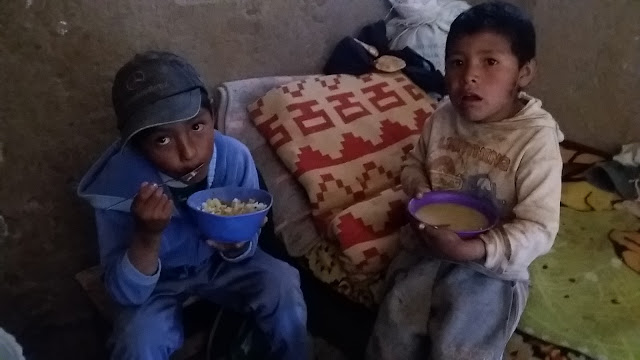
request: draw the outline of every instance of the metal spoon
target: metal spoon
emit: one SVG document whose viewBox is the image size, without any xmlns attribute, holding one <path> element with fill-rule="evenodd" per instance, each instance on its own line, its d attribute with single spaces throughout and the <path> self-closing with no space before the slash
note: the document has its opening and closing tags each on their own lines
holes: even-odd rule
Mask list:
<svg viewBox="0 0 640 360">
<path fill-rule="evenodd" d="M 188 173 L 182 176 L 181 176 L 179 180 L 182 182 L 187 183 L 193 179 L 204 165 L 204 163 L 202 163 L 194 169 Z M 164 183 L 163 184 L 163 185 L 170 181 L 170 180 Z"/>
<path fill-rule="evenodd" d="M 182 176 L 180 176 L 178 180 L 182 182 L 187 183 L 193 179 L 198 173 L 200 169 L 204 166 L 204 162 L 188 173 Z M 135 196 L 134 194 L 133 196 L 120 201 L 113 204 L 105 210 L 109 210 L 116 206 L 129 200 L 132 200 Z M 166 184 L 172 181 L 177 180 L 175 179 L 170 179 L 158 185 L 159 186 L 165 185 Z"/>
</svg>

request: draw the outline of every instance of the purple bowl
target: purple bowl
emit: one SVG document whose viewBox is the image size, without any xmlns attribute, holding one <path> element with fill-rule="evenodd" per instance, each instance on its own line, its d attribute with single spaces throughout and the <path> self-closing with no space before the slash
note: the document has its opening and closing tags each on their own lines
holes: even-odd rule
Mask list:
<svg viewBox="0 0 640 360">
<path fill-rule="evenodd" d="M 453 191 L 432 191 L 424 194 L 422 198 L 415 198 L 411 199 L 408 205 L 408 211 L 416 220 L 420 221 L 415 214 L 420 208 L 426 205 L 440 203 L 446 203 L 462 205 L 476 210 L 480 212 L 487 218 L 489 225 L 485 228 L 474 231 L 467 231 L 455 232 L 463 239 L 468 239 L 473 238 L 489 230 L 495 226 L 499 219 L 498 213 L 495 207 L 490 203 L 467 194 Z"/>
</svg>

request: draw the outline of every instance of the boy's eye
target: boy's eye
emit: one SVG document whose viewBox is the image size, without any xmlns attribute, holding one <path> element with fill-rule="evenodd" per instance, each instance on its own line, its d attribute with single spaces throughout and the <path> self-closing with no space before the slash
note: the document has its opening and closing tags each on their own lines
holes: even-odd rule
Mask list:
<svg viewBox="0 0 640 360">
<path fill-rule="evenodd" d="M 197 123 L 192 125 L 192 130 L 195 131 L 202 131 L 204 128 L 204 124 L 202 123 Z"/>
<path fill-rule="evenodd" d="M 453 59 L 449 61 L 449 65 L 451 66 L 458 67 L 463 65 L 463 61 L 459 59 Z"/>
<path fill-rule="evenodd" d="M 493 66 L 498 64 L 498 61 L 494 59 L 487 59 L 486 61 L 489 66 Z"/>
<path fill-rule="evenodd" d="M 161 137 L 159 137 L 155 140 L 156 144 L 163 146 L 168 144 L 170 141 L 169 137 L 163 136 Z"/>
</svg>

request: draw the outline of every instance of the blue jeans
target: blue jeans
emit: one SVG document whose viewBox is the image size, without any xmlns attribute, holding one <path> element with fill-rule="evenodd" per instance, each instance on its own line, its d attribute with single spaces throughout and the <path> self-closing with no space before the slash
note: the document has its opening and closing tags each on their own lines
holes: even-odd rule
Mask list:
<svg viewBox="0 0 640 360">
<path fill-rule="evenodd" d="M 418 251 L 409 251 L 405 249 L 393 260 L 389 274 L 390 287 L 380 308 L 367 350 L 366 360 L 415 360 L 420 359 L 443 360 L 501 360 L 508 341 L 515 330 L 526 303 L 528 281 L 510 281 L 492 277 L 482 272 L 479 265 L 475 268 L 465 264 L 458 264 L 421 256 Z"/>
<path fill-rule="evenodd" d="M 134 307 L 120 307 L 114 326 L 112 359 L 123 360 L 161 360 L 166 359 L 183 344 L 183 333 L 181 317 L 182 302 L 191 295 L 195 295 L 236 311 L 251 314 L 255 317 L 256 323 L 269 340 L 271 352 L 266 359 L 299 360 L 308 358 L 306 323 L 306 307 L 300 287 L 299 275 L 296 269 L 258 249 L 253 257 L 238 263 L 231 263 L 214 259 L 191 271 L 164 270 L 153 293 L 144 304 Z"/>
</svg>

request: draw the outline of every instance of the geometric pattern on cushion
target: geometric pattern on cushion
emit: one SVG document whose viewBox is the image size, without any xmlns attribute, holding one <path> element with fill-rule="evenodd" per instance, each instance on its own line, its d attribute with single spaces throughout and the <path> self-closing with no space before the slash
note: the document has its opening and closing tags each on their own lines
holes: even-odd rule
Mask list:
<svg viewBox="0 0 640 360">
<path fill-rule="evenodd" d="M 375 197 L 356 203 L 338 214 L 331 223 L 331 234 L 339 243 L 344 253 L 355 266 L 358 272 L 377 272 L 385 269 L 399 249 L 399 230 L 407 221 L 405 207 L 408 199 L 399 184 L 389 189 L 385 190 Z"/>
<path fill-rule="evenodd" d="M 290 172 L 296 177 L 307 193 L 316 225 L 321 233 L 326 234 L 334 217 L 343 210 L 356 203 L 375 196 L 398 184 L 402 162 L 417 140 L 423 126 L 435 107 L 435 102 L 403 74 L 380 74 L 374 73 L 362 76 L 340 75 L 317 76 L 294 82 L 273 89 L 248 107 L 251 117 L 260 133 L 266 138 Z"/>
</svg>

